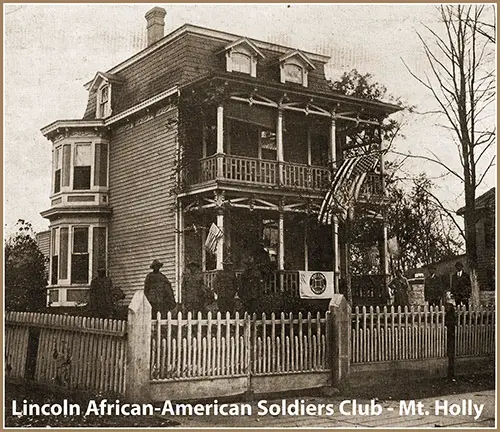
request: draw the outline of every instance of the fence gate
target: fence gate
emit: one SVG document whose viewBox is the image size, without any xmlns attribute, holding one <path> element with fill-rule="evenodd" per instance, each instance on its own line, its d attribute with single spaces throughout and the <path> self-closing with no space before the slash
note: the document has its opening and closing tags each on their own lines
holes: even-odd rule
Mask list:
<svg viewBox="0 0 500 432">
<path fill-rule="evenodd" d="M 325 386 L 330 384 L 331 378 L 328 350 L 330 327 L 330 312 L 304 315 L 282 314 L 240 316 L 237 312 L 233 317 L 228 313 L 224 316 L 220 313 L 194 316 L 190 313 L 173 317 L 169 314 L 165 320 L 157 319 L 152 322 L 152 344 L 150 378 L 153 385 L 168 382 L 168 398 L 206 397 L 236 394 L 241 390 L 261 393 L 292 390 Z"/>
</svg>

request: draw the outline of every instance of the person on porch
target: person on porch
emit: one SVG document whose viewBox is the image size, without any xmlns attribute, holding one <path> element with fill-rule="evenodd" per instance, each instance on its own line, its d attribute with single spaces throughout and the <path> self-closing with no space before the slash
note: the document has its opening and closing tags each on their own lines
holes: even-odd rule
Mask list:
<svg viewBox="0 0 500 432">
<path fill-rule="evenodd" d="M 238 294 L 239 298 L 241 299 L 243 310 L 250 313 L 258 312 L 260 299 L 264 293 L 264 288 L 265 282 L 261 268 L 260 268 L 255 265 L 255 261 L 253 255 L 247 255 L 244 259 L 244 270 L 240 277 L 240 282 Z"/>
<path fill-rule="evenodd" d="M 161 314 L 162 318 L 166 318 L 167 312 L 171 310 L 176 306 L 176 302 L 170 281 L 165 275 L 160 272 L 160 268 L 164 265 L 156 259 L 154 259 L 150 267 L 153 270 L 146 276 L 144 286 L 144 293 L 152 308 L 152 316 L 155 320 L 159 311 Z"/>
<path fill-rule="evenodd" d="M 230 312 L 234 312 L 236 305 L 236 297 L 238 289 L 236 277 L 231 256 L 227 254 L 223 262 L 223 270 L 218 271 L 213 282 L 213 289 L 217 297 L 217 304 L 218 308 L 221 313 Z"/>
</svg>

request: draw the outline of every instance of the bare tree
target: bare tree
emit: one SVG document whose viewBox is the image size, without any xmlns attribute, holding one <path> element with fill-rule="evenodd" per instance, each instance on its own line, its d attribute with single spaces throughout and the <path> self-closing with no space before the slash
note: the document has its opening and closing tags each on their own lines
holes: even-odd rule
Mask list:
<svg viewBox="0 0 500 432">
<path fill-rule="evenodd" d="M 441 160 L 433 152 L 431 156 L 416 156 L 436 163 L 446 170 L 454 177 L 463 182 L 465 200 L 464 235 L 473 288 L 473 304 L 478 301 L 477 259 L 476 242 L 476 215 L 475 206 L 476 190 L 495 163 L 496 155 L 494 150 L 496 141 L 496 131 L 494 127 L 495 79 L 495 11 L 484 5 L 464 5 L 457 4 L 439 6 L 440 21 L 443 25 L 438 31 L 426 26 L 427 36 L 419 35 L 429 66 L 429 73 L 419 77 L 407 67 L 410 72 L 433 96 L 438 104 L 439 112 L 444 115 L 455 141 L 462 169 L 454 169 L 448 161 Z"/>
</svg>

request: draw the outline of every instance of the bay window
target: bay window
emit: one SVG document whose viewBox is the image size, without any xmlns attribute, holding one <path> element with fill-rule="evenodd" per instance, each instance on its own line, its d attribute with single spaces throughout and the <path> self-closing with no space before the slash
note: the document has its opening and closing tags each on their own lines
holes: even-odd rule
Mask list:
<svg viewBox="0 0 500 432">
<path fill-rule="evenodd" d="M 51 285 L 60 285 L 64 286 L 75 285 L 89 284 L 92 277 L 97 274 L 98 268 L 106 267 L 107 246 L 107 229 L 105 226 L 83 225 L 77 224 L 52 228 L 51 239 L 51 250 L 50 281 Z"/>
<path fill-rule="evenodd" d="M 77 143 L 65 144 L 55 147 L 53 155 L 53 193 L 56 194 L 61 192 L 90 190 L 101 187 L 107 187 L 108 181 L 108 144 L 101 142 L 94 143 L 90 142 L 75 142 Z"/>
<path fill-rule="evenodd" d="M 90 189 L 91 167 L 91 154 L 92 148 L 90 143 L 77 143 L 75 146 L 74 162 L 73 171 L 73 190 L 86 190 Z"/>
</svg>

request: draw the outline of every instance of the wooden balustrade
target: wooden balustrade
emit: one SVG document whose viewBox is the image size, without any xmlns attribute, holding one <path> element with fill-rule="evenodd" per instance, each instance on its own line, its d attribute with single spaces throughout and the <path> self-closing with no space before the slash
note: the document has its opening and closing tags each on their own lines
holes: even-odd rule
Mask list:
<svg viewBox="0 0 500 432">
<path fill-rule="evenodd" d="M 239 183 L 254 184 L 269 186 L 279 186 L 279 170 L 283 171 L 283 182 L 282 187 L 296 189 L 314 189 L 323 190 L 329 187 L 330 181 L 330 172 L 328 168 L 286 162 L 280 163 L 276 161 L 229 155 L 214 155 L 200 160 L 200 169 L 199 182 L 206 182 L 218 179 L 226 180 Z M 222 159 L 222 171 L 221 176 L 218 176 L 217 169 L 217 161 Z M 196 180 L 191 180 L 189 184 L 195 184 Z"/>
</svg>

